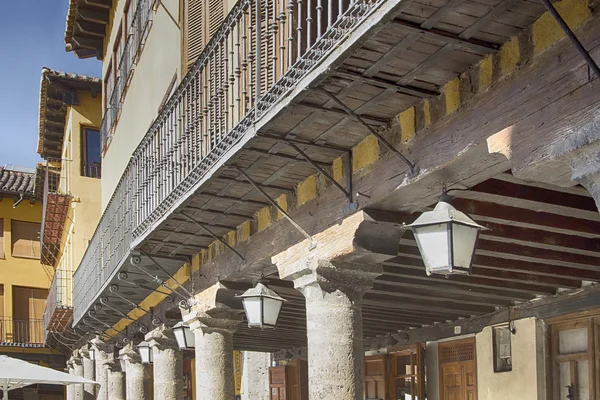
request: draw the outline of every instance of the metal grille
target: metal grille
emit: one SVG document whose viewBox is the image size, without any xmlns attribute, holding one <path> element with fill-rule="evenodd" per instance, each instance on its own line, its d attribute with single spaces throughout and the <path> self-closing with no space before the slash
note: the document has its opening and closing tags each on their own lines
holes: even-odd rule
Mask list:
<svg viewBox="0 0 600 400">
<path fill-rule="evenodd" d="M 439 363 L 446 363 L 467 361 L 471 361 L 475 360 L 475 340 L 467 340 L 469 341 L 450 342 L 444 343 L 440 343 L 438 348 L 439 358 Z"/>
<path fill-rule="evenodd" d="M 204 176 L 254 125 L 259 118 L 291 90 L 332 50 L 340 44 L 365 17 L 385 1 L 315 0 L 241 0 L 234 7 L 202 52 L 136 149 L 102 217 L 74 278 L 74 324 L 80 320 L 107 281 L 124 260 L 133 241 L 138 239 L 186 193 L 192 189 Z"/>
</svg>

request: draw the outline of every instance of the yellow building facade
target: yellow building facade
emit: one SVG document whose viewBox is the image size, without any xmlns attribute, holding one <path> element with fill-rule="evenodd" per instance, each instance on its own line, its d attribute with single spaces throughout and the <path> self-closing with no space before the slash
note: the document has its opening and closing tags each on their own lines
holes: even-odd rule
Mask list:
<svg viewBox="0 0 600 400">
<path fill-rule="evenodd" d="M 101 97 L 98 92 L 100 85 L 100 79 L 60 72 L 44 68 L 42 74 L 40 97 L 40 124 L 38 152 L 47 162 L 38 166 L 38 187 L 44 202 L 41 244 L 41 263 L 56 272 L 49 291 L 45 314 L 45 326 L 48 333 L 46 343 L 66 353 L 77 334 L 70 329 L 70 318 L 72 314 L 72 276 L 80 261 L 93 234 L 100 216 L 100 179 L 101 175 L 100 146 Z"/>
</svg>

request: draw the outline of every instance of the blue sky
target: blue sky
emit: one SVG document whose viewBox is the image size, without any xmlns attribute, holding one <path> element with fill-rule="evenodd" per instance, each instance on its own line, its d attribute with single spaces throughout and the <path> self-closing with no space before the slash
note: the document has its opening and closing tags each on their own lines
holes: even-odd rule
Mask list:
<svg viewBox="0 0 600 400">
<path fill-rule="evenodd" d="M 29 167 L 33 167 L 41 160 L 36 151 L 38 131 L 39 87 L 42 66 L 62 71 L 95 76 L 100 76 L 101 64 L 96 58 L 80 60 L 74 54 L 65 52 L 64 35 L 67 9 L 69 0 L 17 0 L 15 1 L 3 1 L 0 19 L 0 165 L 13 164 Z"/>
</svg>

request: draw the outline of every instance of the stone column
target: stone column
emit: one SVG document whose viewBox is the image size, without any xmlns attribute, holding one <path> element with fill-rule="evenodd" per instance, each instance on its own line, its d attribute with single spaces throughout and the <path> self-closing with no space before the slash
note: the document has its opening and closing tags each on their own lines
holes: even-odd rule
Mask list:
<svg viewBox="0 0 600 400">
<path fill-rule="evenodd" d="M 71 359 L 73 368 L 73 374 L 80 377 L 84 376 L 83 364 L 79 350 L 73 350 L 73 355 Z M 70 385 L 73 389 L 73 400 L 84 400 L 84 391 L 83 384 L 78 384 L 74 385 Z"/>
<path fill-rule="evenodd" d="M 309 385 L 309 400 L 364 400 L 364 358 L 361 301 L 367 290 L 372 287 L 373 280 L 382 273 L 381 263 L 397 255 L 398 247 L 403 231 L 398 224 L 374 221 L 364 212 L 358 212 L 336 225 L 314 236 L 311 241 L 306 240 L 273 257 L 272 262 L 278 267 L 280 278 L 293 280 L 296 288 L 303 293 L 306 303 Z"/>
<path fill-rule="evenodd" d="M 270 353 L 243 351 L 243 366 L 242 387 L 242 400 L 270 400 L 269 383 L 269 367 L 271 367 L 272 358 Z"/>
<path fill-rule="evenodd" d="M 171 329 L 166 327 L 164 324 L 154 330 L 146 334 L 145 340 L 150 344 L 153 354 L 154 399 L 159 400 L 183 400 L 183 355 L 178 346 Z"/>
<path fill-rule="evenodd" d="M 83 365 L 83 373 L 84 378 L 95 381 L 95 362 L 90 359 L 88 347 L 84 345 L 80 350 L 81 357 Z M 92 384 L 84 384 L 84 400 L 91 400 L 96 399 L 96 385 Z"/>
<path fill-rule="evenodd" d="M 94 338 L 91 342 L 95 350 L 95 367 L 96 377 L 95 381 L 99 383 L 97 390 L 97 400 L 109 400 L 108 393 L 108 385 L 109 387 L 107 368 L 106 370 L 105 364 L 113 361 L 114 357 L 113 348 L 98 338 Z"/>
<path fill-rule="evenodd" d="M 120 364 L 118 359 L 110 362 L 105 363 L 104 366 L 105 367 L 108 381 L 108 400 L 125 400 L 125 374 L 121 369 Z"/>
<path fill-rule="evenodd" d="M 133 344 L 129 342 L 120 352 L 120 358 L 125 364 L 126 394 L 127 400 L 150 400 L 150 396 L 151 390 L 150 385 L 149 366 L 142 364 L 139 354 Z"/>
<path fill-rule="evenodd" d="M 195 379 L 196 385 L 196 400 L 229 400 L 234 398 L 235 392 L 233 358 L 233 334 L 243 319 L 241 314 L 242 310 L 233 308 L 222 302 L 223 298 L 233 298 L 233 294 L 223 284 L 219 283 L 198 294 L 193 300 L 194 306 L 189 310 L 183 310 L 187 313 L 183 318 L 189 325 L 195 335 L 196 373 Z M 216 300 L 219 294 L 219 302 Z"/>
<path fill-rule="evenodd" d="M 74 400 L 74 385 L 66 385 L 66 396 L 67 400 Z M 67 370 L 69 374 L 74 375 L 74 369 L 73 362 L 72 358 L 69 358 L 66 363 Z"/>
</svg>

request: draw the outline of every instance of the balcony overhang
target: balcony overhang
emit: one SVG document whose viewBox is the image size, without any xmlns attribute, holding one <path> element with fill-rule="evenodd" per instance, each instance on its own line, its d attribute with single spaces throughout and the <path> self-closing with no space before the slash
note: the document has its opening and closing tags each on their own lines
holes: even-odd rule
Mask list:
<svg viewBox="0 0 600 400">
<path fill-rule="evenodd" d="M 454 1 L 426 9 L 412 2 L 388 1 L 373 2 L 373 8 L 348 18 L 348 28 L 333 32 L 332 37 L 345 38 L 336 41 L 327 35 L 265 93 L 244 118 L 223 135 L 220 142 L 198 161 L 193 154 L 171 170 L 157 170 L 145 162 L 160 162 L 148 156 L 152 141 L 169 114 L 178 109 L 179 103 L 200 73 L 203 55 L 171 99 L 134 154 L 122 182 L 142 175 L 144 180 L 136 181 L 141 206 L 131 211 L 137 219 L 125 241 L 116 244 L 125 248 L 115 261 L 106 263 L 112 271 L 97 289 L 83 286 L 80 308 L 75 317 L 75 324 L 81 324 L 82 320 L 116 280 L 120 271 L 129 271 L 128 260 L 131 248 L 161 257 L 197 254 L 271 204 L 255 187 L 255 182 L 272 200 L 283 194 L 294 193 L 298 184 L 317 172 L 315 165 L 329 168 L 340 157 L 344 157 L 369 134 L 365 124 L 373 128 L 385 127 L 401 112 L 439 94 L 446 83 L 498 49 L 500 45 L 529 26 L 545 11 L 543 5 L 529 2 L 513 27 L 495 21 L 506 20 L 516 13 L 508 0 L 487 7 L 480 17 L 467 17 Z M 230 271 L 251 265 L 256 269 L 269 267 L 269 256 L 283 243 L 299 241 L 303 236 L 289 225 L 283 231 L 267 234 L 261 244 L 254 241 L 237 254 L 227 251 L 219 256 L 228 263 L 218 264 Z M 480 315 L 492 311 L 495 306 L 479 305 L 481 298 L 472 299 L 468 305 L 445 298 L 431 304 L 445 308 L 445 313 L 428 311 L 425 303 L 404 313 L 397 327 L 409 328 L 408 318 L 427 312 L 426 323 L 464 315 Z M 311 234 L 324 224 L 338 221 L 342 212 L 340 197 L 330 194 L 326 201 L 319 203 L 324 212 L 314 208 L 307 213 L 298 212 L 298 219 Z M 399 296 L 375 293 L 368 310 L 383 317 L 387 314 L 376 310 L 380 307 L 393 307 Z M 124 184 L 118 188 L 105 213 L 106 219 L 123 211 L 118 206 L 127 195 Z M 405 177 L 408 169 L 396 159 L 381 174 L 399 184 L 401 180 L 388 177 Z M 366 123 L 361 123 L 323 93 L 323 88 L 334 94 Z M 562 280 L 568 287 L 577 287 L 587 274 L 582 272 L 581 280 Z M 108 325 L 116 316 L 108 312 L 97 326 Z M 495 175 L 509 168 L 506 164 L 485 160 L 503 170 L 495 170 Z M 166 186 L 169 179 L 184 176 L 172 187 Z M 415 262 L 414 248 L 407 248 L 409 261 Z M 526 298 L 536 291 L 548 292 L 544 285 L 538 285 Z M 382 291 L 392 291 L 393 284 L 382 284 Z M 234 18 L 230 16 L 222 30 L 226 32 Z M 81 269 L 78 282 L 85 282 L 85 271 Z M 522 272 L 517 280 L 527 281 L 528 273 Z M 385 328 L 381 326 L 369 333 L 376 334 Z M 334 199 L 336 207 L 324 203 Z M 298 152 L 290 143 L 300 148 L 304 154 Z M 409 269 L 420 268 L 410 263 Z M 454 23 L 462 17 L 462 25 Z M 265 339 L 262 349 L 269 347 Z M 410 201 L 424 200 L 417 196 Z"/>
<path fill-rule="evenodd" d="M 102 59 L 104 48 L 104 40 L 106 37 L 106 27 L 110 21 L 110 13 L 112 6 L 112 0 L 69 0 L 69 5 L 66 23 L 65 42 L 67 51 L 73 51 L 80 59 L 94 57 Z"/>
</svg>

